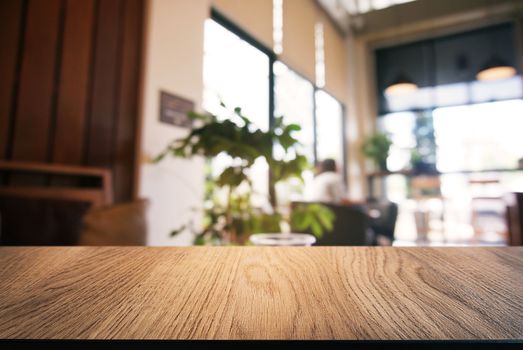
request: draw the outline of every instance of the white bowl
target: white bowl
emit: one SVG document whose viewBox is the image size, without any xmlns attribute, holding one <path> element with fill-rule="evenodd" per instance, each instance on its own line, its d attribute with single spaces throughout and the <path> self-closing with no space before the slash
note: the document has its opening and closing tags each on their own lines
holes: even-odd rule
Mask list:
<svg viewBox="0 0 523 350">
<path fill-rule="evenodd" d="M 258 234 L 254 234 L 250 236 L 250 240 L 254 245 L 259 246 L 310 246 L 316 242 L 316 238 L 312 235 L 308 234 L 296 233 L 262 233 Z"/>
</svg>

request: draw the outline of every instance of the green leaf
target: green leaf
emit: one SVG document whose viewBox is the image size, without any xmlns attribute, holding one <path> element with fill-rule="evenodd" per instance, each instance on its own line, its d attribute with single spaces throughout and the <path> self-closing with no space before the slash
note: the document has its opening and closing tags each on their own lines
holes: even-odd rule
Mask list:
<svg viewBox="0 0 523 350">
<path fill-rule="evenodd" d="M 157 163 L 164 159 L 168 152 L 168 150 L 166 150 L 159 154 L 154 158 L 152 160 L 153 163 Z"/>
<path fill-rule="evenodd" d="M 319 238 L 323 235 L 323 229 L 319 223 L 317 222 L 319 221 L 311 221 L 310 225 L 313 235 Z"/>
<path fill-rule="evenodd" d="M 173 237 L 176 235 L 180 234 L 182 232 L 186 229 L 186 225 L 181 226 L 180 228 L 173 230 L 170 232 L 170 236 Z"/>
<path fill-rule="evenodd" d="M 333 221 L 335 217 L 334 213 L 329 209 L 327 207 L 321 206 L 323 207 L 319 209 L 317 213 L 317 218 L 322 227 L 328 231 L 331 231 L 333 228 Z"/>
<path fill-rule="evenodd" d="M 278 137 L 278 141 L 280 144 L 284 149 L 286 151 L 290 148 L 297 145 L 298 144 L 298 140 L 292 136 L 288 132 L 284 132 Z"/>
<path fill-rule="evenodd" d="M 291 227 L 292 227 L 300 231 L 309 231 L 317 237 L 321 237 L 327 231 L 331 231 L 333 227 L 333 221 L 335 217 L 334 213 L 327 207 L 320 204 L 315 203 L 311 204 L 302 204 L 297 206 L 291 213 Z"/>
<path fill-rule="evenodd" d="M 243 168 L 239 167 L 228 167 L 221 173 L 216 182 L 220 186 L 238 187 L 243 181 L 247 180 L 245 173 L 243 172 Z"/>
<path fill-rule="evenodd" d="M 289 130 L 289 132 L 294 131 L 298 131 L 302 130 L 301 126 L 297 124 L 290 124 L 286 126 L 285 130 Z"/>
<path fill-rule="evenodd" d="M 200 246 L 205 245 L 206 241 L 205 242 L 205 237 L 203 236 L 196 236 L 194 241 L 194 245 Z"/>
<path fill-rule="evenodd" d="M 203 115 L 193 111 L 190 111 L 186 113 L 186 115 L 189 119 L 194 120 L 206 120 L 207 118 L 207 116 Z"/>
<path fill-rule="evenodd" d="M 283 116 L 278 116 L 274 118 L 273 127 L 275 129 L 281 128 L 283 124 L 284 118 Z"/>
</svg>

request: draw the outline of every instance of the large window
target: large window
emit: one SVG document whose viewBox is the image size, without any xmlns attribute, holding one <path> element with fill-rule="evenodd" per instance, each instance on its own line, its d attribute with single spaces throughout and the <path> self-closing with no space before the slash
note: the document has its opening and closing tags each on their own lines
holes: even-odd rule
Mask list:
<svg viewBox="0 0 523 350">
<path fill-rule="evenodd" d="M 221 105 L 222 101 L 229 110 L 236 107 L 241 107 L 244 114 L 260 129 L 265 130 L 269 128 L 269 75 L 270 61 L 268 55 L 253 46 L 212 19 L 208 19 L 205 23 L 204 58 L 204 92 L 203 105 L 204 109 L 222 118 L 230 117 Z M 251 169 L 250 177 L 253 184 L 254 195 L 253 200 L 258 205 L 266 205 L 268 193 L 268 164 L 261 158 Z M 217 157 L 213 160 L 212 169 L 214 175 L 219 174 L 223 169 L 231 164 L 233 160 L 223 155 Z"/>
<path fill-rule="evenodd" d="M 314 162 L 314 102 L 313 98 L 314 94 L 314 88 L 313 84 L 304 78 L 297 74 L 284 64 L 280 62 L 274 62 L 275 82 L 275 116 L 285 116 L 284 120 L 287 124 L 294 123 L 301 126 L 301 130 L 296 135 L 302 146 L 301 152 L 305 154 L 312 163 Z"/>
<path fill-rule="evenodd" d="M 301 126 L 301 130 L 295 135 L 301 144 L 299 151 L 306 156 L 312 165 L 315 160 L 314 109 L 314 88 L 313 84 L 293 71 L 280 61 L 274 62 L 275 84 L 275 116 L 284 116 L 285 123 L 290 124 L 297 124 Z M 303 189 L 309 185 L 313 179 L 313 175 L 312 171 L 307 171 L 304 175 L 305 186 L 295 179 L 279 184 L 276 190 L 278 203 L 285 204 L 293 200 L 301 200 L 304 194 Z M 275 149 L 275 154 L 277 157 L 280 150 Z"/>
<path fill-rule="evenodd" d="M 316 128 L 317 150 L 317 159 L 322 160 L 328 158 L 334 159 L 339 165 L 344 164 L 343 129 L 343 109 L 341 104 L 333 97 L 322 90 L 318 90 L 315 94 L 316 102 Z"/>
<path fill-rule="evenodd" d="M 437 145 L 437 169 L 443 172 L 470 170 L 512 169 L 517 167 L 519 159 L 523 157 L 523 142 L 521 138 L 521 130 L 523 130 L 523 100 L 511 100 L 488 103 L 453 107 L 444 107 L 435 109 L 433 113 L 435 137 Z"/>
<path fill-rule="evenodd" d="M 204 59 L 204 92 L 203 105 L 204 109 L 220 117 L 229 118 L 221 104 L 223 102 L 228 108 L 241 107 L 243 113 L 261 129 L 267 129 L 273 117 L 284 116 L 285 123 L 300 124 L 301 130 L 295 134 L 301 144 L 299 151 L 309 159 L 311 166 L 317 161 L 333 157 L 338 163 L 341 171 L 345 171 L 343 152 L 344 139 L 342 126 L 343 108 L 340 102 L 326 92 L 317 88 L 313 83 L 298 74 L 285 64 L 277 60 L 275 55 L 218 14 L 205 22 Z M 256 205 L 267 205 L 269 180 L 268 164 L 260 160 L 252 169 L 250 176 L 253 183 L 254 190 L 258 195 L 253 196 Z M 277 187 L 278 203 L 285 203 L 294 199 L 302 199 L 303 183 L 290 181 Z M 225 156 L 219 156 L 212 161 L 212 171 L 216 175 L 233 161 Z M 313 179 L 313 171 L 307 171 L 304 177 L 306 185 Z M 277 157 L 283 153 L 275 147 L 273 154 Z M 271 105 L 271 93 L 273 98 Z"/>
<path fill-rule="evenodd" d="M 393 142 L 387 164 L 389 170 L 394 171 L 402 170 L 410 167 L 411 156 L 414 151 L 422 155 L 427 163 L 432 163 L 439 172 L 483 171 L 487 170 L 512 169 L 517 168 L 519 159 L 523 157 L 523 145 L 519 131 L 523 129 L 523 99 L 446 107 L 441 107 L 429 110 L 391 113 L 382 116 L 379 120 L 379 128 L 387 133 L 391 138 Z"/>
<path fill-rule="evenodd" d="M 220 102 L 222 101 L 230 108 L 241 106 L 244 113 L 249 116 L 250 120 L 262 129 L 267 129 L 269 125 L 269 57 L 264 53 L 253 46 L 212 19 L 205 21 L 204 62 L 204 94 L 203 105 L 206 110 L 219 115 L 223 112 Z"/>
<path fill-rule="evenodd" d="M 392 136 L 393 144 L 388 162 L 389 169 L 394 171 L 408 168 L 412 151 L 415 150 L 425 163 L 432 163 L 439 172 L 480 171 L 491 169 L 512 169 L 517 167 L 517 160 L 523 156 L 523 143 L 518 140 L 517 130 L 523 128 L 523 80 L 520 73 L 509 78 L 493 80 L 477 80 L 477 73 L 494 57 L 505 65 L 517 67 L 517 55 L 514 43 L 516 26 L 512 23 L 505 23 L 481 29 L 376 50 L 378 95 L 380 117 L 378 125 Z M 384 93 L 397 76 L 407 77 L 419 87 L 410 93 L 392 94 Z"/>
<path fill-rule="evenodd" d="M 343 120 L 343 107 L 340 102 L 326 92 L 317 88 L 310 82 L 280 62 L 275 62 L 274 66 L 275 78 L 275 109 L 276 115 L 283 115 L 286 123 L 294 123 L 300 125 L 302 129 L 296 135 L 302 146 L 300 151 L 307 156 L 311 164 L 329 158 L 335 159 L 341 171 L 345 175 Z M 304 172 L 305 187 L 297 181 L 291 181 L 280 185 L 277 189 L 279 203 L 285 203 L 294 199 L 303 199 L 307 194 L 303 192 L 303 187 L 309 188 L 314 176 L 313 170 Z"/>
</svg>

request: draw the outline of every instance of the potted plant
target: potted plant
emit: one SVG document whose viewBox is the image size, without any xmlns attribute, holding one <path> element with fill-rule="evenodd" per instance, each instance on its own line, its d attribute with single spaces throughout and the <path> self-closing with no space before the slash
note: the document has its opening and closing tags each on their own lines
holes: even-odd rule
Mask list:
<svg viewBox="0 0 523 350">
<path fill-rule="evenodd" d="M 411 152 L 410 164 L 413 175 L 424 175 L 422 174 L 428 175 L 437 174 L 438 172 L 433 162 L 427 162 L 425 159 L 417 149 L 413 149 Z"/>
<path fill-rule="evenodd" d="M 362 151 L 365 156 L 373 161 L 380 171 L 387 171 L 387 167 L 386 163 L 389 153 L 390 147 L 392 143 L 390 139 L 385 133 L 375 132 L 366 138 L 362 146 Z"/>
<path fill-rule="evenodd" d="M 158 162 L 168 155 L 184 158 L 204 156 L 210 164 L 211 159 L 221 154 L 228 155 L 233 161 L 230 166 L 225 167 L 217 177 L 213 177 L 210 171 L 207 172 L 205 197 L 203 210 L 204 220 L 202 229 L 195 227 L 191 222 L 173 231 L 172 236 L 186 229 L 191 231 L 195 237 L 194 244 L 245 244 L 250 234 L 262 232 L 282 232 L 282 223 L 291 221 L 295 224 L 301 217 L 300 228 L 309 229 L 317 236 L 321 236 L 324 231 L 332 228 L 333 215 L 328 208 L 312 204 L 300 207 L 289 215 L 282 214 L 282 209 L 277 203 L 274 188 L 277 183 L 292 178 L 302 179 L 302 173 L 310 166 L 306 157 L 298 152 L 299 141 L 292 135 L 301 128 L 294 124 L 285 125 L 282 117 L 277 117 L 267 131 L 259 130 L 243 113 L 239 106 L 230 112 L 222 102 L 222 107 L 227 111 L 228 117 L 224 119 L 212 114 L 188 113 L 188 117 L 198 124 L 186 137 L 172 141 L 154 161 Z M 253 205 L 251 199 L 253 192 L 252 183 L 248 175 L 250 169 L 259 158 L 263 158 L 269 166 L 271 178 L 270 184 L 271 188 L 270 211 Z M 279 160 L 273 156 L 273 145 L 278 145 L 284 154 Z"/>
</svg>

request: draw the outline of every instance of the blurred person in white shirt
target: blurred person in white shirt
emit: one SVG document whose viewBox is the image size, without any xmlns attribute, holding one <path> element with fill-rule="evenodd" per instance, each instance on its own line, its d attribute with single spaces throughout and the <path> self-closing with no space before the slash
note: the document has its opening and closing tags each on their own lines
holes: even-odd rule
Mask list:
<svg viewBox="0 0 523 350">
<path fill-rule="evenodd" d="M 309 192 L 309 200 L 312 201 L 339 204 L 346 202 L 346 190 L 343 178 L 338 172 L 337 166 L 335 160 L 330 158 L 324 160 L 318 164 L 317 170 L 317 174 L 315 177 Z"/>
</svg>

